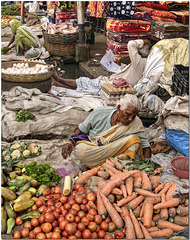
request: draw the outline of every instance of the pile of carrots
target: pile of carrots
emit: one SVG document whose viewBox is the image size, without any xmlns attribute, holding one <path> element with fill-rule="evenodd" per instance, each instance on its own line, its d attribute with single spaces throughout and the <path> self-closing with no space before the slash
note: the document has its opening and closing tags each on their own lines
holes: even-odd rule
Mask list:
<svg viewBox="0 0 190 240">
<path fill-rule="evenodd" d="M 100 166 L 87 171 L 80 176 L 75 182 L 81 184 L 86 185 L 96 194 L 97 200 L 94 207 L 103 218 L 109 215 L 117 227 L 117 229 L 125 228 L 125 235 L 126 239 L 141 239 L 162 238 L 169 237 L 188 226 L 188 199 L 185 199 L 183 203 L 179 198 L 173 198 L 176 188 L 176 184 L 172 182 L 160 183 L 162 177 L 158 176 L 154 176 L 148 177 L 144 171 L 135 170 L 129 171 L 125 169 L 123 165 L 119 162 L 114 161 L 114 159 L 110 158 Z"/>
</svg>

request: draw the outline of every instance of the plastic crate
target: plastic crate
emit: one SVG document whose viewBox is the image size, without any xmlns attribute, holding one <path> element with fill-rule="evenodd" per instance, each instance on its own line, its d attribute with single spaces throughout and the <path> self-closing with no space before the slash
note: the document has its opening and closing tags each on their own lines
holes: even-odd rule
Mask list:
<svg viewBox="0 0 190 240">
<path fill-rule="evenodd" d="M 189 67 L 186 67 L 182 65 L 174 65 L 174 74 L 172 78 L 172 90 L 175 95 L 179 95 L 181 96 L 185 94 L 188 94 L 189 96 Z"/>
</svg>

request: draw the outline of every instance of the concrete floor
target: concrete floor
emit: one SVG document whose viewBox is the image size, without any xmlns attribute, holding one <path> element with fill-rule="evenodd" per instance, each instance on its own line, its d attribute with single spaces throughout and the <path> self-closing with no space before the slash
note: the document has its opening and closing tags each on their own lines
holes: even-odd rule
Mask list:
<svg viewBox="0 0 190 240">
<path fill-rule="evenodd" d="M 111 73 L 109 73 L 101 66 L 100 61 L 105 54 L 107 49 L 106 42 L 107 39 L 104 34 L 96 33 L 95 34 L 95 43 L 89 48 L 91 49 L 90 54 L 90 59 L 86 62 L 82 62 L 79 64 L 81 69 L 82 70 L 83 70 L 88 77 L 92 78 L 96 78 L 101 75 L 106 76 L 107 76 Z"/>
</svg>

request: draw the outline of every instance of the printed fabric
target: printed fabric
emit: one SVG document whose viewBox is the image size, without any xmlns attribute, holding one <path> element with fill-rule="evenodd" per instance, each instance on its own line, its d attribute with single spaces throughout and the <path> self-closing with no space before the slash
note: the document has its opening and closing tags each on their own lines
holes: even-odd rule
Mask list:
<svg viewBox="0 0 190 240">
<path fill-rule="evenodd" d="M 97 1 L 89 1 L 89 12 L 90 16 L 95 17 L 96 17 L 97 7 Z"/>
<path fill-rule="evenodd" d="M 109 1 L 109 7 L 110 5 L 109 12 L 109 17 L 113 17 L 119 19 L 124 19 L 133 18 L 134 14 L 135 5 L 135 1 Z"/>
<path fill-rule="evenodd" d="M 104 11 L 105 7 L 104 5 L 104 1 L 98 1 L 97 4 L 97 8 L 96 17 L 98 18 L 102 18 L 103 16 Z"/>
<path fill-rule="evenodd" d="M 151 28 L 151 23 L 150 21 L 140 20 L 130 20 L 132 19 L 126 20 L 118 20 L 108 19 L 106 23 L 106 29 L 115 32 L 126 33 L 130 33 L 149 32 Z"/>
</svg>

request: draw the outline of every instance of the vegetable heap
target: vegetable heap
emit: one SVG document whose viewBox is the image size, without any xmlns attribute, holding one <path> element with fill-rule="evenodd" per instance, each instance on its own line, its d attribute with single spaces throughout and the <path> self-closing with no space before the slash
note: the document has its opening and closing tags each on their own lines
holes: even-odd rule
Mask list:
<svg viewBox="0 0 190 240">
<path fill-rule="evenodd" d="M 1 162 L 2 166 L 9 167 L 20 161 L 29 157 L 31 158 L 39 156 L 42 152 L 40 147 L 34 143 L 28 142 L 22 142 L 20 143 L 12 143 L 9 145 L 1 145 Z"/>
<path fill-rule="evenodd" d="M 61 177 L 61 176 L 54 171 L 56 170 L 49 165 L 51 164 L 39 164 L 36 162 L 32 162 L 32 163 L 24 165 L 24 167 L 23 172 L 24 172 L 29 176 L 30 176 L 34 179 L 42 184 L 50 186 L 54 186 L 60 183 Z"/>
<path fill-rule="evenodd" d="M 2 26 L 7 26 L 11 20 L 16 19 L 15 16 L 1 16 L 1 26 L 4 27 Z"/>
<path fill-rule="evenodd" d="M 17 112 L 16 111 L 16 116 L 15 121 L 20 122 L 25 122 L 30 119 L 33 120 L 35 120 L 35 116 L 32 114 L 27 110 L 21 110 Z"/>
<path fill-rule="evenodd" d="M 153 173 L 156 168 L 160 168 L 160 165 L 154 162 L 149 159 L 145 159 L 140 161 L 136 160 L 126 160 L 125 163 L 125 168 L 128 170 L 138 170 L 142 172 L 143 171 L 145 171 L 148 176 Z"/>
</svg>

